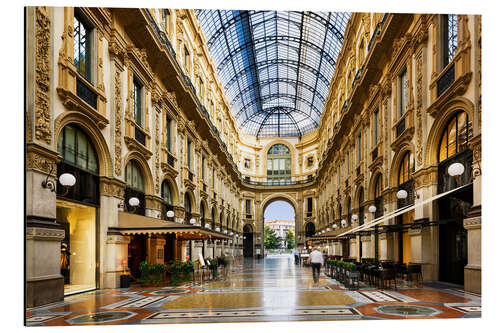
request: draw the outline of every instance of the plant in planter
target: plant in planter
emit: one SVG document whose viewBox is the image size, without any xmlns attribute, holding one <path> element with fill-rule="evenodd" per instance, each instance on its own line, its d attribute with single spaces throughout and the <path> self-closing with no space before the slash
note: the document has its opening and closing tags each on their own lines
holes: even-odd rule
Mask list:
<svg viewBox="0 0 500 333">
<path fill-rule="evenodd" d="M 158 286 L 163 280 L 163 273 L 164 273 L 166 269 L 166 265 L 164 264 L 155 264 L 150 266 L 150 271 L 152 275 L 152 281 L 153 285 Z"/>
<path fill-rule="evenodd" d="M 140 277 L 138 280 L 143 286 L 148 284 L 150 280 L 151 266 L 149 262 L 145 261 L 144 261 L 139 264 Z"/>
<path fill-rule="evenodd" d="M 169 271 L 172 285 L 176 285 L 178 284 L 180 279 L 180 275 L 183 269 L 183 263 L 179 260 L 175 260 L 170 266 Z"/>
</svg>

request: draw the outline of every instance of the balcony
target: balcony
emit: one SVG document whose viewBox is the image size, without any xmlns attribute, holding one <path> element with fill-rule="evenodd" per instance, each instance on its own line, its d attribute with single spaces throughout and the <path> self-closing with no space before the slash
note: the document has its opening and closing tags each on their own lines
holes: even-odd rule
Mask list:
<svg viewBox="0 0 500 333">
<path fill-rule="evenodd" d="M 438 97 L 447 89 L 451 86 L 455 79 L 455 68 L 454 64 L 452 64 L 437 81 L 437 95 Z"/>
<path fill-rule="evenodd" d="M 404 117 L 397 125 L 396 128 L 396 138 L 397 138 L 403 133 L 406 128 L 406 122 Z"/>
<path fill-rule="evenodd" d="M 372 150 L 371 154 L 372 160 L 372 162 L 376 160 L 378 156 L 378 146 L 377 146 Z"/>
<path fill-rule="evenodd" d="M 77 96 L 81 98 L 88 104 L 93 108 L 97 110 L 97 101 L 98 95 L 92 90 L 78 77 L 77 76 L 76 83 L 76 88 Z"/>
<path fill-rule="evenodd" d="M 135 132 L 134 136 L 137 141 L 138 142 L 144 146 L 146 146 L 146 136 L 144 132 L 137 126 L 135 126 Z"/>
</svg>

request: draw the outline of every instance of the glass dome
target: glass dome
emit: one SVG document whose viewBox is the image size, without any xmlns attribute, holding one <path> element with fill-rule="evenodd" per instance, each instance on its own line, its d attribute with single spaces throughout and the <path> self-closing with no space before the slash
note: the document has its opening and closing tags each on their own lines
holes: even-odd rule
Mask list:
<svg viewBox="0 0 500 333">
<path fill-rule="evenodd" d="M 196 14 L 206 37 L 208 48 L 214 60 L 233 114 L 240 129 L 245 133 L 259 137 L 272 136 L 301 136 L 315 129 L 318 125 L 334 72 L 338 55 L 342 47 L 345 28 L 351 13 L 279 11 L 202 10 L 195 10 Z"/>
</svg>

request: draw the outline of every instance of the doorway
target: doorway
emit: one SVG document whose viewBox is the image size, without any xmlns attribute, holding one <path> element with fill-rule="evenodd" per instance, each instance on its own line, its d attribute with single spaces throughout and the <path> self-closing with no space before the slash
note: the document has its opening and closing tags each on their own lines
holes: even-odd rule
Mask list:
<svg viewBox="0 0 500 333">
<path fill-rule="evenodd" d="M 243 256 L 246 257 L 253 257 L 253 231 L 252 226 L 248 224 L 244 226 L 243 231 Z"/>
<path fill-rule="evenodd" d="M 295 210 L 291 203 L 287 201 L 278 199 L 271 202 L 264 207 L 264 248 L 267 253 L 291 253 L 295 247 Z"/>
<path fill-rule="evenodd" d="M 467 263 L 467 233 L 463 226 L 463 221 L 472 205 L 473 195 L 472 185 L 439 199 L 438 201 L 440 218 L 439 231 L 439 271 L 440 281 L 448 282 L 460 285 L 464 285 L 464 269 Z"/>
<path fill-rule="evenodd" d="M 145 261 L 147 257 L 147 235 L 133 235 L 128 246 L 128 262 L 131 275 L 134 279 L 138 279 L 140 277 L 140 273 L 139 266 L 140 262 Z"/>
</svg>

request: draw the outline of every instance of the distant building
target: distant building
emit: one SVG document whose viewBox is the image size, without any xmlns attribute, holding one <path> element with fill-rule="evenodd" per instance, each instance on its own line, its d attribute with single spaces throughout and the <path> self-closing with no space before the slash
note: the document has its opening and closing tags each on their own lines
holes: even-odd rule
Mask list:
<svg viewBox="0 0 500 333">
<path fill-rule="evenodd" d="M 276 235 L 280 241 L 280 247 L 284 248 L 285 246 L 286 248 L 286 234 L 290 229 L 294 230 L 295 228 L 295 221 L 293 220 L 272 220 L 268 221 L 265 221 L 265 225 L 269 226 L 273 231 L 275 231 Z"/>
</svg>

